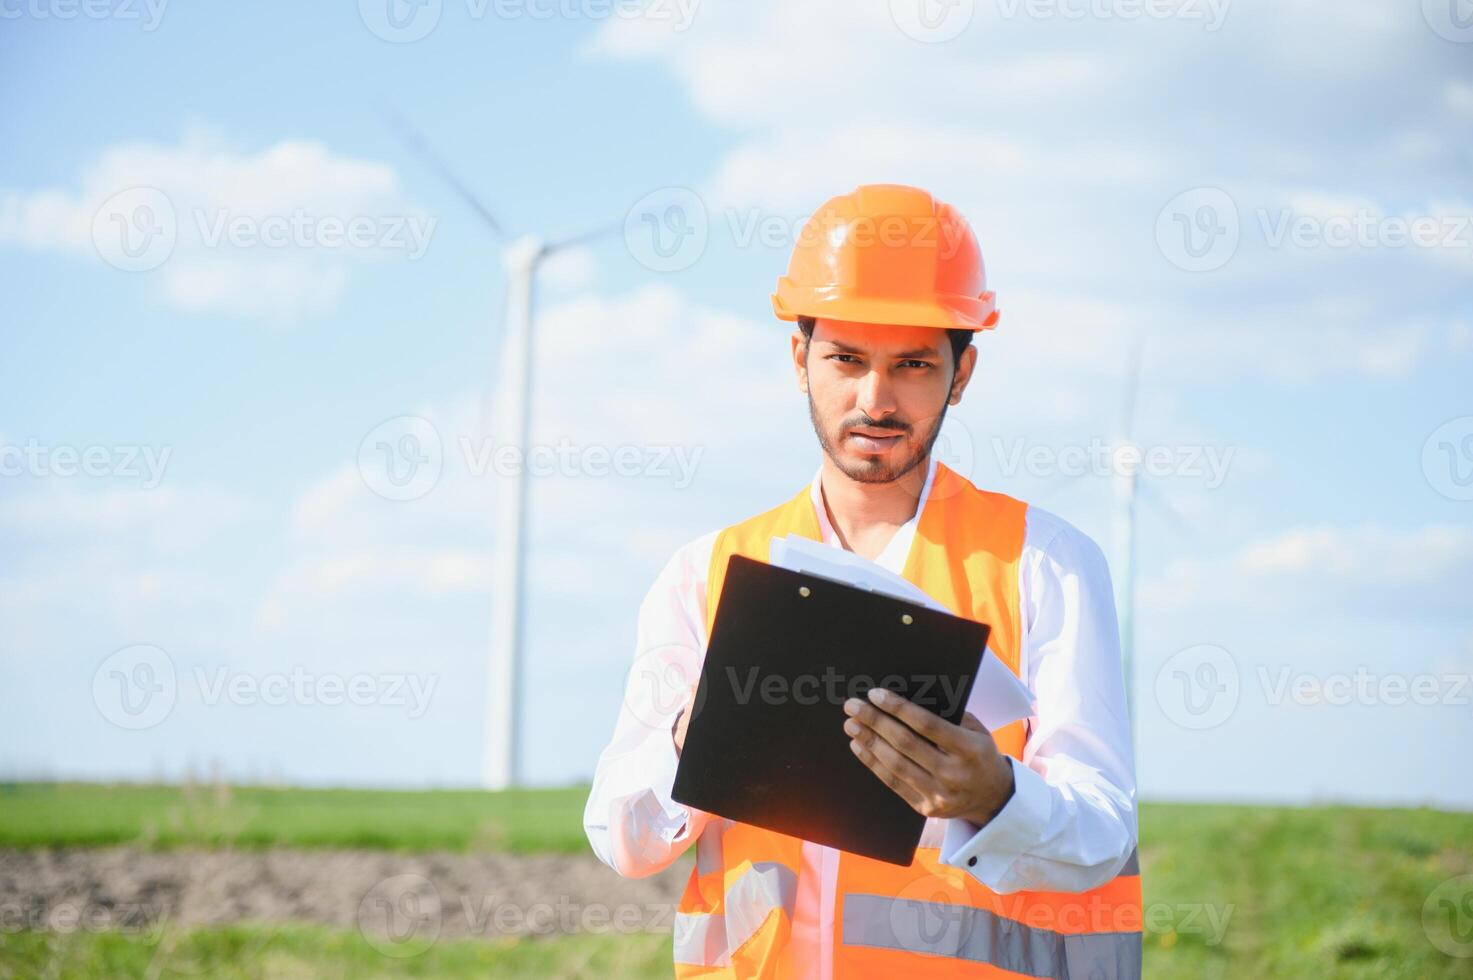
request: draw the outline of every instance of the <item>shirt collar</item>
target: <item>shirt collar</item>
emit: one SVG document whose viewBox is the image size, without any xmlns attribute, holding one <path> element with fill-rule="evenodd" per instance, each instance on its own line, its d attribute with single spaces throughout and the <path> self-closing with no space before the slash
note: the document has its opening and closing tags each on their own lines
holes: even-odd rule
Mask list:
<svg viewBox="0 0 1473 980">
<path fill-rule="evenodd" d="M 937 458 L 934 452 L 930 458 L 926 478 L 923 484 L 916 511 L 912 518 L 899 528 L 881 554 L 875 559 L 876 563 L 897 574 L 901 574 L 920 517 L 926 505 L 936 474 Z M 829 521 L 822 495 L 821 480 L 823 469 L 821 463 L 810 485 L 810 495 L 820 528 L 823 543 L 835 547 L 842 547 L 837 534 Z"/>
</svg>

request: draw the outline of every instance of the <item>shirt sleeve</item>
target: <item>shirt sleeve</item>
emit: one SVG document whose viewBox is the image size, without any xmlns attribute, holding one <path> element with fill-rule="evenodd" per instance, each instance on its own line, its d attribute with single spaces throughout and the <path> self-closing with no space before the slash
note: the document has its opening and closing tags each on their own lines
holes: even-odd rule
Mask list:
<svg viewBox="0 0 1473 980">
<path fill-rule="evenodd" d="M 1098 887 L 1135 863 L 1137 828 L 1133 751 L 1120 656 L 1118 626 L 1108 566 L 1100 548 L 1091 538 L 1058 517 L 1030 506 L 1020 573 L 1020 600 L 1023 626 L 1022 671 L 1037 700 L 1021 762 L 1012 759 L 1016 793 L 984 828 L 961 819 L 948 820 L 940 856 L 944 863 L 963 868 L 999 894 L 1027 890 L 1080 892 Z"/>
<path fill-rule="evenodd" d="M 698 680 L 704 647 L 704 617 L 707 568 L 716 532 L 680 548 L 657 577 L 639 610 L 635 653 L 612 739 L 599 757 L 584 814 L 584 828 L 596 856 L 624 877 L 644 877 L 666 868 L 698 837 L 710 815 L 670 799 L 678 759 L 673 740 L 673 725 L 692 685 Z"/>
</svg>

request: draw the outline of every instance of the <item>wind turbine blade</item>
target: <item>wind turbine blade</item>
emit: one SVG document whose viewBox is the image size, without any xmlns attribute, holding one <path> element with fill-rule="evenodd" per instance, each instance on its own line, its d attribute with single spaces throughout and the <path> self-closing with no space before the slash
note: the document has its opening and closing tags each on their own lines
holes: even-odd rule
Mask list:
<svg viewBox="0 0 1473 980">
<path fill-rule="evenodd" d="M 1135 407 L 1139 388 L 1142 342 L 1137 339 L 1132 339 L 1129 350 L 1126 377 L 1126 384 L 1123 395 L 1124 401 L 1122 412 L 1122 439 L 1128 441 L 1132 438 Z"/>
<path fill-rule="evenodd" d="M 545 249 L 547 253 L 583 244 L 617 232 L 621 232 L 625 222 L 621 220 L 596 227 L 592 229 L 553 242 L 547 245 Z"/>
<path fill-rule="evenodd" d="M 471 209 L 486 222 L 498 237 L 506 238 L 506 232 L 489 208 L 459 178 L 436 152 L 431 149 L 417 130 L 390 106 L 384 105 L 381 110 L 389 124 L 412 151 L 444 180 Z"/>
</svg>

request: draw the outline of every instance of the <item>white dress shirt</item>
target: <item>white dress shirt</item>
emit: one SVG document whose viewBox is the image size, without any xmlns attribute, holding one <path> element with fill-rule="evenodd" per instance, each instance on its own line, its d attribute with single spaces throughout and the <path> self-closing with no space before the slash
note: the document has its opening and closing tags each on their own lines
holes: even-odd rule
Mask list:
<svg viewBox="0 0 1473 980">
<path fill-rule="evenodd" d="M 964 869 L 997 893 L 1031 890 L 1083 892 L 1111 880 L 1133 858 L 1137 834 L 1133 756 L 1119 652 L 1118 629 L 1107 562 L 1094 541 L 1062 518 L 1029 505 L 1019 571 L 1022 640 L 1019 673 L 1036 698 L 1021 762 L 1012 759 L 1016 793 L 984 828 L 961 819 L 928 820 L 922 843 L 939 847 L 942 862 Z M 613 738 L 599 758 L 583 821 L 595 854 L 622 876 L 641 877 L 663 870 L 697 837 L 711 815 L 675 803 L 670 797 L 677 761 L 671 727 L 700 671 L 704 651 L 707 574 L 717 532 L 713 531 L 679 548 L 650 588 L 639 612 L 636 654 Z M 804 841 L 791 941 L 802 974 L 830 978 L 838 850 Z M 933 457 L 915 516 L 898 530 L 875 562 L 900 574 L 936 471 Z M 824 543 L 842 548 L 823 503 L 820 468 L 810 487 Z"/>
</svg>

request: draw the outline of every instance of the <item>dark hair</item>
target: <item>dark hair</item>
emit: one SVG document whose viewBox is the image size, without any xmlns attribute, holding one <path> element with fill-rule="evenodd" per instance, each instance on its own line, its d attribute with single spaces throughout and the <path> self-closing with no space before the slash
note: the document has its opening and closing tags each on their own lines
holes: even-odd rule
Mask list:
<svg viewBox="0 0 1473 980">
<path fill-rule="evenodd" d="M 973 341 L 974 334 L 971 330 L 956 328 L 945 331 L 951 343 L 953 355 L 953 372 L 959 364 L 961 355 Z M 797 323 L 804 336 L 806 342 L 811 342 L 813 330 L 816 322 L 816 318 L 807 316 L 797 316 Z"/>
</svg>

